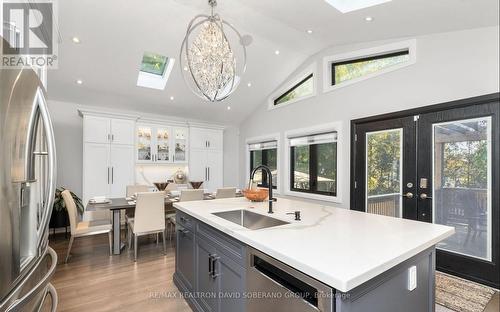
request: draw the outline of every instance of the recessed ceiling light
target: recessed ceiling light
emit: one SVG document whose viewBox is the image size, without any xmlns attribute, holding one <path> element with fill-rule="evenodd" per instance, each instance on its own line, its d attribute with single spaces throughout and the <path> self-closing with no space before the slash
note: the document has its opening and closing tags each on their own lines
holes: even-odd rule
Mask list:
<svg viewBox="0 0 500 312">
<path fill-rule="evenodd" d="M 369 22 L 373 21 L 373 17 L 369 16 L 367 16 L 366 18 L 365 16 L 365 21 Z"/>
<path fill-rule="evenodd" d="M 279 49 L 278 51 L 277 49 L 275 52 L 276 55 L 279 55 L 280 53 Z"/>
<path fill-rule="evenodd" d="M 227 106 L 227 110 L 231 110 L 231 107 L 229 106 Z"/>
<path fill-rule="evenodd" d="M 248 82 L 247 86 L 250 87 L 252 86 L 252 83 L 250 82 Z"/>
<path fill-rule="evenodd" d="M 188 71 L 188 67 L 186 66 L 183 67 L 184 71 Z"/>
<path fill-rule="evenodd" d="M 174 96 L 171 96 L 170 99 L 171 100 L 173 101 L 174 100 Z"/>
<path fill-rule="evenodd" d="M 313 32 L 314 31 L 310 29 L 308 30 L 307 31 L 308 34 L 312 34 Z"/>
<path fill-rule="evenodd" d="M 76 82 L 77 84 L 82 85 L 83 83 L 84 82 L 80 79 L 76 80 Z"/>
<path fill-rule="evenodd" d="M 77 37 L 73 37 L 72 39 L 73 43 L 76 43 L 77 44 L 81 43 L 80 39 Z"/>
</svg>

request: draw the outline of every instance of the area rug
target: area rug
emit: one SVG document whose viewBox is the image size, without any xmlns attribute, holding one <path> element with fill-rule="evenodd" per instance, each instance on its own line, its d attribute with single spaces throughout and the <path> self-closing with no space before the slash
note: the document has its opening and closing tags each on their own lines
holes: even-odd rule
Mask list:
<svg viewBox="0 0 500 312">
<path fill-rule="evenodd" d="M 436 303 L 454 311 L 461 312 L 483 312 L 486 306 L 491 299 L 495 292 L 495 290 L 491 288 L 445 274 L 436 271 Z"/>
</svg>

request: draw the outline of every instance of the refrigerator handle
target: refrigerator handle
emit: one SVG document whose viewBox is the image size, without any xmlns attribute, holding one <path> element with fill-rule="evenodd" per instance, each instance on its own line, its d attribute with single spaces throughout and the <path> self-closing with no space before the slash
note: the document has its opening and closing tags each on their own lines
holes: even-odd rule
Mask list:
<svg viewBox="0 0 500 312">
<path fill-rule="evenodd" d="M 47 179 L 48 183 L 46 191 L 47 198 L 44 202 L 43 212 L 41 219 L 40 226 L 38 230 L 38 241 L 37 248 L 43 248 L 45 243 L 44 241 L 46 238 L 43 232 L 47 231 L 53 206 L 56 187 L 56 149 L 53 128 L 47 105 L 42 87 L 39 87 L 36 95 L 36 99 L 45 131 L 45 136 L 47 147 L 47 158 L 48 162 L 47 175 Z"/>
<path fill-rule="evenodd" d="M 47 248 L 47 252 L 51 258 L 51 265 L 46 274 L 42 279 L 21 298 L 14 301 L 12 305 L 10 305 L 6 311 L 7 312 L 22 311 L 23 306 L 31 301 L 35 297 L 40 293 L 43 288 L 48 286 L 50 280 L 54 274 L 57 263 L 57 255 L 51 247 Z M 52 308 L 54 308 L 54 300 L 56 309 L 57 307 L 57 295 L 54 288 L 54 293 L 51 293 L 52 299 L 53 299 Z M 33 270 L 30 275 L 29 274 L 26 278 L 27 281 L 29 279 L 31 274 L 37 271 Z M 46 291 L 51 291 L 50 286 Z"/>
</svg>

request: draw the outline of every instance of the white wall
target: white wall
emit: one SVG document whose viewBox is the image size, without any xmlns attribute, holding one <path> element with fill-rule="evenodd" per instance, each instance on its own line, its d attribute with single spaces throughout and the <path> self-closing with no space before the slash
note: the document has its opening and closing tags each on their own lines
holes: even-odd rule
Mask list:
<svg viewBox="0 0 500 312">
<path fill-rule="evenodd" d="M 224 165 L 224 186 L 230 187 L 233 186 L 239 186 L 240 177 L 239 176 L 239 162 L 240 158 L 239 151 L 239 128 L 235 127 L 229 127 L 225 129 L 223 141 L 224 147 L 223 159 Z"/>
<path fill-rule="evenodd" d="M 344 180 L 339 182 L 339 187 L 343 193 L 343 203 L 333 205 L 349 208 L 349 194 L 350 120 L 362 117 L 397 111 L 459 99 L 482 95 L 499 91 L 499 27 L 492 27 L 455 32 L 429 35 L 417 37 L 417 64 L 323 94 L 322 85 L 322 65 L 324 56 L 367 48 L 405 39 L 368 43 L 330 48 L 309 58 L 295 73 L 302 71 L 313 62 L 317 62 L 319 79 L 318 96 L 280 108 L 268 111 L 266 101 L 240 126 L 240 185 L 244 185 L 247 174 L 245 139 L 280 132 L 283 140 L 283 132 L 293 129 L 306 127 L 334 121 L 342 121 L 346 137 L 343 148 L 344 163 L 339 166 Z M 285 163 L 283 148 L 281 148 L 281 165 L 279 169 L 284 173 Z"/>
<path fill-rule="evenodd" d="M 48 104 L 53 124 L 55 136 L 57 157 L 57 187 L 63 186 L 75 192 L 78 196 L 82 196 L 83 130 L 83 119 L 78 113 L 78 108 L 87 108 L 97 110 L 100 108 L 68 102 L 49 100 Z M 238 149 L 239 145 L 238 136 L 238 128 L 230 127 L 224 131 L 224 185 L 233 186 L 238 184 Z M 175 164 L 155 165 L 156 166 L 144 165 L 140 165 L 136 166 L 136 183 L 142 183 L 149 184 L 167 179 L 171 179 L 174 173 L 179 169 L 187 172 L 188 167 Z M 168 116 L 164 116 L 145 114 L 141 112 L 125 111 L 119 111 L 122 113 L 136 114 L 146 118 L 177 120 L 187 121 L 185 119 Z M 111 111 L 109 109 L 101 111 Z"/>
</svg>

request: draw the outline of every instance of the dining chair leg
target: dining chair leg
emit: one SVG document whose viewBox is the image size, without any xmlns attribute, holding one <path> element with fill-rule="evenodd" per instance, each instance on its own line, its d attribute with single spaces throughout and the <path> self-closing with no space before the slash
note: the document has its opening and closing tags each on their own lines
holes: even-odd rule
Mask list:
<svg viewBox="0 0 500 312">
<path fill-rule="evenodd" d="M 137 245 L 138 237 L 135 233 L 134 235 L 134 260 L 136 263 L 137 259 L 138 245 L 138 243 Z"/>
<path fill-rule="evenodd" d="M 132 246 L 132 232 L 130 226 L 128 228 L 128 249 L 130 250 Z"/>
<path fill-rule="evenodd" d="M 165 256 L 167 254 L 166 245 L 166 229 L 162 231 L 163 245 L 164 252 Z"/>
<path fill-rule="evenodd" d="M 110 257 L 113 253 L 112 246 L 112 231 L 110 231 L 109 233 L 108 231 L 109 247 Z"/>
<path fill-rule="evenodd" d="M 172 241 L 172 237 L 175 230 L 175 224 L 171 222 L 170 223 L 170 228 L 169 239 L 170 243 Z"/>
<path fill-rule="evenodd" d="M 69 263 L 68 262 L 70 256 L 70 253 L 74 239 L 74 237 L 75 236 L 71 235 L 68 247 L 67 254 L 65 259 L 65 263 Z"/>
</svg>

